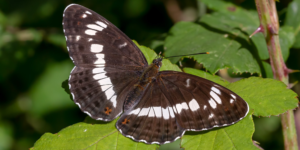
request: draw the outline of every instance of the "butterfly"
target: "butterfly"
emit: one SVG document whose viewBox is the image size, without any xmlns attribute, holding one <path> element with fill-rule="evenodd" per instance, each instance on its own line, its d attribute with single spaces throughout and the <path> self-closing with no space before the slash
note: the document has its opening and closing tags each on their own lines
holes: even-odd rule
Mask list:
<svg viewBox="0 0 300 150">
<path fill-rule="evenodd" d="M 65 8 L 63 15 L 63 27 L 69 55 L 75 66 L 72 70 L 69 77 L 69 87 L 73 100 L 83 112 L 87 114 L 93 119 L 105 121 L 111 121 L 120 116 L 116 123 L 116 128 L 125 136 L 131 138 L 135 141 L 144 142 L 148 144 L 163 144 L 172 142 L 183 136 L 186 131 L 199 131 L 208 130 L 217 127 L 232 125 L 245 117 L 249 110 L 248 104 L 238 95 L 226 88 L 211 81 L 196 76 L 181 72 L 171 71 L 159 71 L 162 64 L 162 57 L 155 58 L 149 66 L 140 49 L 121 31 L 106 19 L 92 10 L 77 4 L 71 4 Z"/>
</svg>

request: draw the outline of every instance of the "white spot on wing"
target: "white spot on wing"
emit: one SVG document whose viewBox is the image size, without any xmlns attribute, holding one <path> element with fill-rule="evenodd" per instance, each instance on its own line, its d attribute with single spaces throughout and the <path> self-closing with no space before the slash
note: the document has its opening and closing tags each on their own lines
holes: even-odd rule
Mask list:
<svg viewBox="0 0 300 150">
<path fill-rule="evenodd" d="M 186 82 L 186 87 L 190 87 L 190 79 L 187 79 Z"/>
<path fill-rule="evenodd" d="M 214 100 L 212 99 L 210 99 L 209 102 L 210 106 L 214 109 L 216 108 L 216 104 Z"/>
<path fill-rule="evenodd" d="M 117 101 L 116 99 L 117 97 L 115 94 L 110 100 L 113 104 L 113 105 L 116 109 Z"/>
<path fill-rule="evenodd" d="M 92 13 L 88 11 L 84 12 L 91 15 Z"/>
<path fill-rule="evenodd" d="M 215 92 L 211 91 L 210 94 L 217 103 L 222 104 L 222 102 L 220 98 Z"/>
<path fill-rule="evenodd" d="M 119 45 L 119 48 L 122 48 L 126 46 L 127 45 L 126 41 L 125 43 Z"/>
<path fill-rule="evenodd" d="M 86 18 L 87 16 L 88 15 L 84 14 L 83 13 L 82 18 Z"/>
<path fill-rule="evenodd" d="M 195 111 L 199 109 L 200 108 L 198 102 L 194 99 L 193 99 L 189 102 L 189 106 L 192 111 Z"/>
<path fill-rule="evenodd" d="M 103 45 L 97 44 L 91 44 L 91 52 L 96 53 L 102 52 L 103 48 Z"/>
<path fill-rule="evenodd" d="M 92 71 L 93 74 L 100 73 L 104 73 L 102 72 L 106 73 L 104 70 L 104 68 L 94 68 Z"/>
<path fill-rule="evenodd" d="M 104 28 L 94 24 L 88 24 L 87 27 L 94 30 L 102 31 Z"/>
<path fill-rule="evenodd" d="M 102 85 L 101 88 L 102 91 L 106 91 L 107 89 L 111 87 L 111 85 Z"/>
<path fill-rule="evenodd" d="M 174 112 L 172 108 L 173 107 L 168 107 L 171 118 L 174 118 L 175 116 Z"/>
<path fill-rule="evenodd" d="M 111 98 L 115 93 L 112 87 L 110 88 L 109 89 L 105 91 L 105 96 L 106 94 L 107 99 Z"/>
<path fill-rule="evenodd" d="M 182 105 L 180 104 L 176 104 L 176 106 L 178 114 L 180 114 L 182 109 Z"/>
<path fill-rule="evenodd" d="M 112 84 L 110 78 L 106 78 L 101 80 L 100 80 L 97 82 L 101 85 L 111 85 Z"/>
<path fill-rule="evenodd" d="M 100 73 L 102 74 L 97 74 L 93 76 L 93 79 L 97 80 L 107 77 L 105 74 L 106 73 Z"/>
<path fill-rule="evenodd" d="M 162 116 L 161 107 L 153 107 L 153 109 L 157 118 L 161 118 Z"/>
<path fill-rule="evenodd" d="M 140 112 L 140 108 L 136 108 L 138 109 L 133 110 L 128 114 L 130 115 L 131 114 L 135 114 L 136 115 Z"/>
<path fill-rule="evenodd" d="M 181 103 L 182 107 L 182 109 L 188 110 L 189 108 L 186 102 L 182 102 L 184 103 Z"/>
<path fill-rule="evenodd" d="M 204 106 L 204 110 L 206 110 L 207 106 L 205 104 Z"/>
<path fill-rule="evenodd" d="M 235 101 L 232 99 L 230 99 L 230 103 L 233 103 Z"/>
<path fill-rule="evenodd" d="M 221 94 L 220 90 L 214 87 L 212 87 L 211 90 L 220 95 L 221 95 Z"/>
<path fill-rule="evenodd" d="M 97 59 L 94 63 L 95 64 L 104 64 L 105 62 L 104 58 L 104 54 L 96 54 L 95 57 L 96 55 Z"/>
<path fill-rule="evenodd" d="M 236 99 L 236 96 L 232 94 L 230 94 L 232 98 Z"/>
<path fill-rule="evenodd" d="M 147 116 L 149 111 L 149 108 L 142 108 L 142 109 L 138 115 L 139 116 Z"/>
<path fill-rule="evenodd" d="M 88 29 L 86 31 L 85 29 L 85 34 L 90 35 L 95 35 L 97 31 Z"/>
<path fill-rule="evenodd" d="M 77 35 L 76 37 L 76 41 L 79 41 L 81 37 L 82 36 Z"/>
<path fill-rule="evenodd" d="M 150 113 L 149 111 L 148 117 L 155 117 L 155 115 L 152 107 L 150 107 Z"/>
<path fill-rule="evenodd" d="M 104 23 L 100 21 L 96 21 L 96 23 L 104 28 L 107 28 L 107 25 Z"/>
<path fill-rule="evenodd" d="M 215 115 L 211 113 L 208 118 L 209 119 L 210 119 Z"/>
<path fill-rule="evenodd" d="M 163 118 L 167 120 L 168 118 L 169 120 L 169 113 L 168 108 L 162 108 L 163 116 Z"/>
</svg>

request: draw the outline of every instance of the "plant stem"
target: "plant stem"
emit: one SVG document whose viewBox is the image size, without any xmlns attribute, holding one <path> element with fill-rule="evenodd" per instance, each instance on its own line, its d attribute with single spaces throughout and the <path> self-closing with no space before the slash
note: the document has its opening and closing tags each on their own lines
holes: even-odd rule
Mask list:
<svg viewBox="0 0 300 150">
<path fill-rule="evenodd" d="M 260 31 L 264 34 L 267 44 L 267 46 L 270 58 L 270 62 L 272 69 L 274 78 L 283 82 L 288 86 L 288 74 L 289 72 L 284 62 L 281 51 L 279 39 L 279 26 L 276 7 L 275 6 L 275 0 L 255 0 L 256 5 L 260 21 Z M 285 113 L 281 115 L 281 120 L 284 139 L 285 150 L 298 150 L 297 140 L 297 136 L 295 127 L 295 123 L 293 110 L 290 110 Z"/>
</svg>

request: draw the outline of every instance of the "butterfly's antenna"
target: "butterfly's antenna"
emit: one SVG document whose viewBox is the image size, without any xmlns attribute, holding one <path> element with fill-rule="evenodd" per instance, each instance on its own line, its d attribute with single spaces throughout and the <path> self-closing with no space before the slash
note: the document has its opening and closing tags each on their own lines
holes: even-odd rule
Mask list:
<svg viewBox="0 0 300 150">
<path fill-rule="evenodd" d="M 209 52 L 203 52 L 201 53 L 197 53 L 184 55 L 178 55 L 176 56 L 164 57 L 167 58 L 179 57 L 184 56 L 194 55 L 205 54 L 209 54 Z"/>
<path fill-rule="evenodd" d="M 156 60 L 158 58 L 164 59 L 163 58 L 161 55 L 162 52 L 158 52 L 160 53 L 156 56 Z"/>
</svg>

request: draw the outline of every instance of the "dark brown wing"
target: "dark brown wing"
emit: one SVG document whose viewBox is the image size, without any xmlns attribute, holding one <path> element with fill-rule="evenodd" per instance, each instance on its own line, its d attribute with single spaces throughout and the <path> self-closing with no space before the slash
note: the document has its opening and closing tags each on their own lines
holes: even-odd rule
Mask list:
<svg viewBox="0 0 300 150">
<path fill-rule="evenodd" d="M 74 4 L 67 6 L 63 15 L 63 24 L 64 32 L 66 37 L 67 45 L 70 57 L 75 65 L 69 78 L 69 87 L 75 103 L 80 107 L 82 111 L 86 113 L 95 119 L 107 121 L 113 120 L 115 118 L 123 111 L 123 103 L 128 93 L 136 82 L 144 68 L 148 66 L 147 62 L 141 51 L 138 48 L 129 38 L 110 22 L 103 17 L 91 10 L 82 6 Z"/>
<path fill-rule="evenodd" d="M 180 126 L 188 130 L 197 131 L 207 130 L 216 127 L 228 126 L 237 122 L 246 116 L 249 110 L 248 104 L 239 96 L 233 92 L 226 88 L 211 81 L 192 75 L 180 72 L 170 71 L 163 71 L 160 75 L 161 81 L 163 82 L 168 99 L 174 110 L 176 118 Z"/>
<path fill-rule="evenodd" d="M 140 141 L 149 144 L 163 144 L 172 142 L 180 137 L 184 134 L 184 129 L 180 126 L 176 120 L 174 111 L 165 94 L 161 89 L 163 85 L 159 82 L 150 85 L 146 90 L 143 96 L 138 104 L 132 109 L 125 112 L 116 123 L 116 126 L 118 129 L 124 136 L 129 137 L 136 141 Z"/>
<path fill-rule="evenodd" d="M 248 104 L 239 96 L 226 88 L 222 86 L 205 79 L 184 73 L 171 71 L 162 71 L 157 78 L 156 81 L 151 83 L 149 88 L 145 91 L 144 95 L 138 104 L 132 109 L 124 113 L 118 121 L 116 125 L 119 130 L 123 135 L 131 138 L 137 141 L 141 141 L 150 144 L 154 143 L 161 144 L 172 142 L 182 136 L 186 130 L 197 131 L 207 130 L 216 127 L 228 126 L 237 122 L 246 116 L 249 110 Z"/>
</svg>

